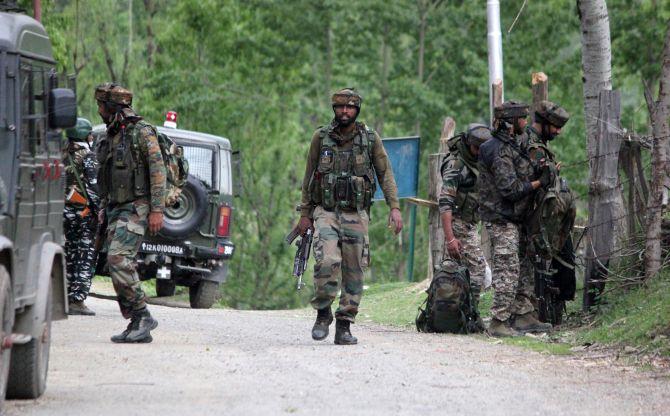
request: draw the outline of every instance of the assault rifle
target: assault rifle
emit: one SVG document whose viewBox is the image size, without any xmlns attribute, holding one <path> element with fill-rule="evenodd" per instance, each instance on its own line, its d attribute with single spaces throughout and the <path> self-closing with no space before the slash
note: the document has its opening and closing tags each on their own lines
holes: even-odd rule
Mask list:
<svg viewBox="0 0 670 416">
<path fill-rule="evenodd" d="M 302 279 L 303 274 L 306 269 L 310 253 L 312 243 L 313 233 L 312 229 L 308 228 L 306 232 L 301 237 L 296 244 L 297 248 L 296 254 L 294 259 L 293 276 L 298 277 L 297 290 L 301 290 L 304 286 Z M 287 235 L 285 240 L 288 244 L 292 244 L 295 239 L 300 235 L 297 227 Z"/>
</svg>

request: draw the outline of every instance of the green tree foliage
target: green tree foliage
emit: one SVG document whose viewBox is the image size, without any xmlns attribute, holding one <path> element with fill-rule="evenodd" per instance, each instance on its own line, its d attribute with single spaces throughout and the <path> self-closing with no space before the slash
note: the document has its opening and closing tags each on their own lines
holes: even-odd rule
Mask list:
<svg viewBox="0 0 670 416">
<path fill-rule="evenodd" d="M 328 94 L 337 87 L 356 86 L 365 96 L 360 119 L 379 129 L 386 138 L 413 134 L 420 128 L 422 148 L 421 174 L 426 174 L 427 155 L 437 150 L 443 117 L 452 116 L 461 128 L 473 121 L 488 122 L 488 73 L 486 7 L 485 2 L 424 0 L 364 1 L 320 0 L 179 0 L 43 0 L 44 22 L 55 43 L 55 52 L 63 70 L 78 75 L 80 114 L 97 120 L 92 91 L 95 84 L 112 79 L 125 84 L 136 93 L 135 108 L 150 120 L 159 123 L 167 109 L 180 112 L 180 127 L 226 136 L 243 155 L 244 196 L 237 200 L 233 220 L 233 238 L 238 247 L 224 291 L 226 302 L 238 308 L 289 308 L 306 303 L 309 290 L 297 294 L 290 274 L 294 249 L 283 244 L 283 237 L 297 220 L 304 161 L 312 131 L 332 118 Z M 574 1 L 529 1 L 512 30 L 508 31 L 524 0 L 502 1 L 503 46 L 505 63 L 505 97 L 531 101 L 530 73 L 543 70 L 550 78 L 550 98 L 567 107 L 573 118 L 555 144 L 559 158 L 570 166 L 563 171 L 577 190 L 584 194 L 587 164 L 575 164 L 584 158 L 584 128 L 581 78 L 579 21 Z M 614 0 L 609 2 L 616 84 L 627 87 L 623 119 L 645 127 L 647 113 L 639 111 L 642 99 L 641 78 L 653 81 L 658 67 L 664 21 L 669 17 L 668 4 L 654 0 Z M 403 280 L 407 231 L 398 239 L 386 229 L 387 208 L 382 202 L 372 208 L 371 236 L 373 257 L 370 280 L 379 282 Z M 427 213 L 419 207 L 415 274 L 419 278 L 427 273 Z M 420 196 L 426 196 L 426 177 L 421 177 Z M 423 29 L 423 62 L 419 59 Z"/>
</svg>

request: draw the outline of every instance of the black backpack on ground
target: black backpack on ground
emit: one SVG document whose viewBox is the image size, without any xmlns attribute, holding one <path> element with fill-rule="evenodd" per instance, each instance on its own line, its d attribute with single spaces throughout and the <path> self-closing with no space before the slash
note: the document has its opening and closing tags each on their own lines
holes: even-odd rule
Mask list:
<svg viewBox="0 0 670 416">
<path fill-rule="evenodd" d="M 480 332 L 477 326 L 478 314 L 472 298 L 469 273 L 467 268 L 451 260 L 447 260 L 438 268 L 436 268 L 433 279 L 427 291 L 427 298 L 420 307 L 415 321 L 418 332 L 431 332 L 442 333 L 447 332 L 461 334 Z"/>
</svg>

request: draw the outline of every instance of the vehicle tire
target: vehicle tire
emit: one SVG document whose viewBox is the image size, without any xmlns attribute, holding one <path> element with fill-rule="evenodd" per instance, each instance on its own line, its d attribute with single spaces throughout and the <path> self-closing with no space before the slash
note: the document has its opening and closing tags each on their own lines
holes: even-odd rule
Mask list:
<svg viewBox="0 0 670 416">
<path fill-rule="evenodd" d="M 164 297 L 173 296 L 176 288 L 176 284 L 175 280 L 171 279 L 167 280 L 163 279 L 156 279 L 156 292 L 158 297 Z"/>
<path fill-rule="evenodd" d="M 198 179 L 190 174 L 175 205 L 171 207 L 165 207 L 163 227 L 158 234 L 168 238 L 183 238 L 198 230 L 208 210 L 208 192 L 206 186 Z"/>
<path fill-rule="evenodd" d="M 209 309 L 219 297 L 219 282 L 205 280 L 201 280 L 189 288 L 189 298 L 191 307 L 198 309 Z"/>
<path fill-rule="evenodd" d="M 0 343 L 3 343 L 5 337 L 11 336 L 14 322 L 14 310 L 13 293 L 9 274 L 4 266 L 0 265 L 0 310 L 2 316 L 0 321 L 2 325 L 2 332 L 0 335 Z M 0 413 L 2 413 L 4 399 L 7 388 L 11 353 L 11 349 L 0 349 Z"/>
<path fill-rule="evenodd" d="M 52 309 L 52 301 L 53 289 L 50 281 L 47 295 L 46 310 L 45 318 L 41 325 L 39 333 L 42 335 L 38 338 L 34 338 L 26 344 L 13 346 L 9 374 L 9 381 L 7 391 L 7 398 L 16 399 L 35 399 L 41 396 L 45 392 L 48 368 L 51 339 Z"/>
</svg>

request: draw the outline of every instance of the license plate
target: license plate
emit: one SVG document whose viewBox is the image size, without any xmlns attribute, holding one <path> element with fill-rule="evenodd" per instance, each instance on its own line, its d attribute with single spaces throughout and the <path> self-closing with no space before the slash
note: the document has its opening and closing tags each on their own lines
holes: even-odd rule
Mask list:
<svg viewBox="0 0 670 416">
<path fill-rule="evenodd" d="M 146 253 L 158 254 L 175 255 L 181 256 L 185 255 L 186 251 L 185 247 L 178 245 L 142 242 L 140 246 L 140 251 Z"/>
</svg>

